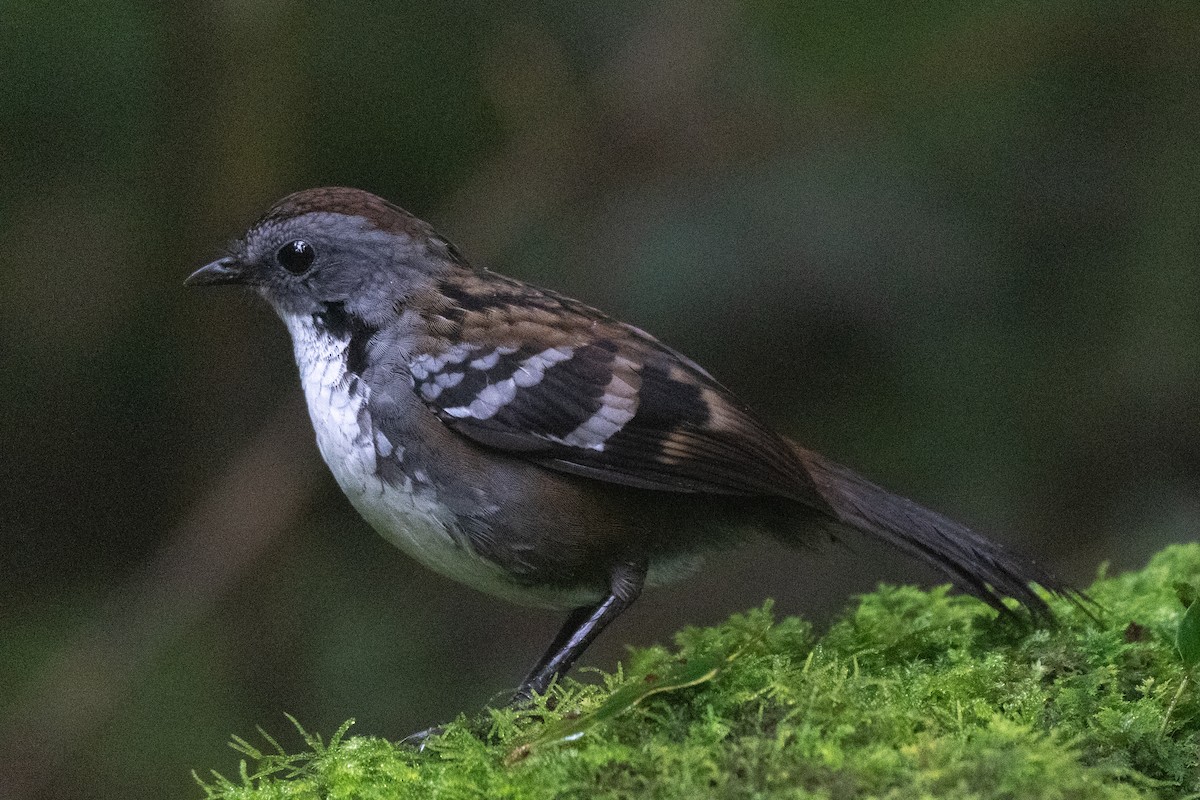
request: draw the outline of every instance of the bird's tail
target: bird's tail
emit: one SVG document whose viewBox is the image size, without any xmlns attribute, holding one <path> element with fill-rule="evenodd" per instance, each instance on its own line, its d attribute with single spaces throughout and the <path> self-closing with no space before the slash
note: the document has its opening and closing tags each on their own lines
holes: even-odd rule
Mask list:
<svg viewBox="0 0 1200 800">
<path fill-rule="evenodd" d="M 1082 596 L 1031 563 L 1006 551 L 999 545 L 965 526 L 914 502 L 891 493 L 854 472 L 815 453 L 797 447 L 797 452 L 836 521 L 877 538 L 939 569 L 961 590 L 973 595 L 1007 616 L 1013 613 L 1001 600 L 1006 596 L 1016 599 L 1039 621 L 1053 620 L 1052 610 L 1031 586 L 1035 583 L 1052 592 L 1079 600 Z"/>
</svg>

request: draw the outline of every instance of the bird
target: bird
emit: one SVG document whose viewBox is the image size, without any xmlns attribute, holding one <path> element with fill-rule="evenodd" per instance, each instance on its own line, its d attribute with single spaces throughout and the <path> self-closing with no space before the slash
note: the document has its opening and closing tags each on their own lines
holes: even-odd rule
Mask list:
<svg viewBox="0 0 1200 800">
<path fill-rule="evenodd" d="M 228 247 L 227 254 L 189 275 L 187 286 L 238 285 L 255 290 L 269 303 L 288 329 L 319 451 L 337 483 L 364 521 L 401 550 L 438 573 L 513 603 L 567 611 L 563 626 L 511 697 L 518 704 L 546 694 L 604 629 L 636 600 L 644 588 L 683 578 L 708 554 L 761 534 L 798 547 L 832 532 L 854 529 L 937 569 L 955 586 L 1006 616 L 1050 623 L 1054 615 L 1035 585 L 1060 596 L 1073 591 L 1037 565 L 956 521 L 891 492 L 774 431 L 702 366 L 648 333 L 562 294 L 471 265 L 455 246 L 422 220 L 374 194 L 350 187 L 301 190 L 278 201 Z"/>
</svg>

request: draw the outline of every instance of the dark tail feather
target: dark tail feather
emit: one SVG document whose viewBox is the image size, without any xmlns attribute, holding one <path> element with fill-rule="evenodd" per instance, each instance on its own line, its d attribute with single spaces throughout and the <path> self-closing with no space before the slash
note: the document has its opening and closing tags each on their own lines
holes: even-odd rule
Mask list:
<svg viewBox="0 0 1200 800">
<path fill-rule="evenodd" d="M 814 453 L 797 449 L 818 490 L 838 522 L 868 534 L 938 568 L 961 590 L 973 595 L 1007 616 L 1013 613 L 1001 600 L 1006 596 L 1016 599 L 1039 621 L 1053 621 L 1051 608 L 1031 587 L 1034 582 L 1054 593 L 1070 597 L 1077 602 L 1084 597 L 1030 563 L 1005 551 L 1002 547 L 965 526 L 909 500 L 890 493 L 847 468 L 829 461 Z"/>
</svg>

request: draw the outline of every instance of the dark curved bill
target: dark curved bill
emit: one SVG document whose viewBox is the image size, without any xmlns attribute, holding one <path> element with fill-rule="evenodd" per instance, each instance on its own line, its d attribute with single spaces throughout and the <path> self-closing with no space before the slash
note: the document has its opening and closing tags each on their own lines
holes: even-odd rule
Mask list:
<svg viewBox="0 0 1200 800">
<path fill-rule="evenodd" d="M 184 286 L 195 286 L 236 284 L 245 283 L 244 269 L 233 257 L 224 257 L 208 264 L 192 273 L 184 282 Z"/>
</svg>

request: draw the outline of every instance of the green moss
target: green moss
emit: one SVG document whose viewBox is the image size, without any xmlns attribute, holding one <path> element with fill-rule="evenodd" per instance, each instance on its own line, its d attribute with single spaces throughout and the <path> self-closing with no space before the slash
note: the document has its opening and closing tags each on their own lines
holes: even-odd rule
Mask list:
<svg viewBox="0 0 1200 800">
<path fill-rule="evenodd" d="M 868 596 L 821 638 L 797 618 L 773 622 L 769 604 L 713 628 L 689 628 L 678 634 L 676 653 L 660 647 L 634 651 L 624 670 L 594 686 L 568 681 L 554 692 L 556 711 L 491 710 L 483 722 L 459 719 L 421 753 L 377 738 L 335 735 L 328 745 L 309 735 L 310 752 L 288 755 L 276 747 L 267 755 L 239 739 L 234 744 L 249 757 L 237 781 L 216 776 L 202 783 L 208 798 L 859 798 L 1182 798 L 1200 793 L 1200 686 L 1189 680 L 1174 641 L 1184 610 L 1175 585 L 1200 575 L 1200 545 L 1171 546 L 1141 572 L 1098 580 L 1089 593 L 1101 608 L 1098 621 L 1066 601 L 1054 601 L 1061 623 L 1055 630 L 1033 630 L 1002 620 L 979 602 L 938 590 L 885 587 Z"/>
</svg>

